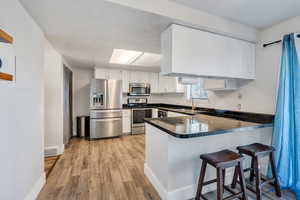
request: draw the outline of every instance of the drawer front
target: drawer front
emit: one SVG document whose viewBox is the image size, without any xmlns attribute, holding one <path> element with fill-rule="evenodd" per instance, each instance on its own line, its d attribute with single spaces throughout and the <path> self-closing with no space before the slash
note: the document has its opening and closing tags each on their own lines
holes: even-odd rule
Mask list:
<svg viewBox="0 0 300 200">
<path fill-rule="evenodd" d="M 122 113 L 123 117 L 130 117 L 131 115 L 131 110 L 127 109 L 123 110 Z"/>
<path fill-rule="evenodd" d="M 90 137 L 91 139 L 95 138 L 100 138 L 113 137 L 117 136 L 122 135 L 122 118 L 108 118 L 106 119 L 91 119 L 90 124 Z"/>
<path fill-rule="evenodd" d="M 91 110 L 90 112 L 90 116 L 92 119 L 103 118 L 117 118 L 122 117 L 122 110 Z"/>
</svg>

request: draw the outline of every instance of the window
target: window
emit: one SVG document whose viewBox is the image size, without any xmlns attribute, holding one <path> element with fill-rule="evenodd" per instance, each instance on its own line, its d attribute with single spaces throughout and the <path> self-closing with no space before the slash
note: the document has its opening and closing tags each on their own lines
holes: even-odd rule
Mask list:
<svg viewBox="0 0 300 200">
<path fill-rule="evenodd" d="M 208 95 L 206 90 L 203 87 L 203 80 L 201 79 L 199 79 L 198 83 L 194 84 L 188 86 L 187 91 L 187 98 L 190 99 L 208 99 Z"/>
</svg>

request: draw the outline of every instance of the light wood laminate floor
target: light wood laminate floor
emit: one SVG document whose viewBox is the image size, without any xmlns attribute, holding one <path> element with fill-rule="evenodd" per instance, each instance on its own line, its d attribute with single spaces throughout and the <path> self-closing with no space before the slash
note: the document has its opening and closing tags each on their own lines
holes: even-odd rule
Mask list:
<svg viewBox="0 0 300 200">
<path fill-rule="evenodd" d="M 156 200 L 160 199 L 158 195 L 148 180 L 143 173 L 144 161 L 144 135 L 138 135 L 134 136 L 128 136 L 120 138 L 89 141 L 82 139 L 72 139 L 70 146 L 65 151 L 56 164 L 47 180 L 46 184 L 38 197 L 39 200 L 74 200 L 78 199 L 87 200 L 132 200 L 136 199 L 141 200 Z"/>
<path fill-rule="evenodd" d="M 70 145 L 65 152 L 60 158 L 50 174 L 45 185 L 38 198 L 40 200 L 160 200 L 159 196 L 151 184 L 145 176 L 143 172 L 144 160 L 144 135 L 137 135 L 133 136 L 127 136 L 119 138 L 90 141 L 82 139 L 72 139 Z M 271 188 L 265 188 L 265 192 L 263 196 L 264 200 L 279 199 L 269 192 Z M 284 191 L 284 196 L 281 200 L 290 200 L 295 199 L 291 193 Z M 210 199 L 215 199 L 215 193 L 213 192 L 205 195 Z M 249 191 L 249 200 L 255 200 L 254 194 Z"/>
<path fill-rule="evenodd" d="M 53 156 L 51 157 L 46 157 L 44 160 L 45 166 L 44 164 L 45 168 L 46 177 L 48 177 L 50 174 L 57 161 L 59 158 L 59 156 Z"/>
</svg>

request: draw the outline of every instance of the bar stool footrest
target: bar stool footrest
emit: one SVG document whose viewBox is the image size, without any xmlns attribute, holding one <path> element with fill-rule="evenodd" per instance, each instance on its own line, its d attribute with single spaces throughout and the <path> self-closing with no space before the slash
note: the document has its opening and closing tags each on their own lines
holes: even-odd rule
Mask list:
<svg viewBox="0 0 300 200">
<path fill-rule="evenodd" d="M 217 182 L 217 179 L 213 179 L 208 181 L 207 181 L 203 183 L 203 187 L 204 186 Z"/>
<path fill-rule="evenodd" d="M 242 197 L 243 192 L 242 191 L 238 192 L 233 191 L 230 187 L 226 186 L 224 186 L 224 189 L 230 193 L 232 194 L 232 195 L 225 198 L 223 199 L 225 200 L 236 199 L 234 198 Z"/>
</svg>

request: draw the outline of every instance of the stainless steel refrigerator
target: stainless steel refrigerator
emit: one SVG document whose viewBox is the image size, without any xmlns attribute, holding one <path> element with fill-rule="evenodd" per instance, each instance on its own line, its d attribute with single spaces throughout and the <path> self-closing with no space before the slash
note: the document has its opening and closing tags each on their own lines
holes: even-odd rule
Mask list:
<svg viewBox="0 0 300 200">
<path fill-rule="evenodd" d="M 90 139 L 96 139 L 114 137 L 122 135 L 122 81 L 120 80 L 92 79 L 91 83 L 90 96 Z"/>
</svg>

